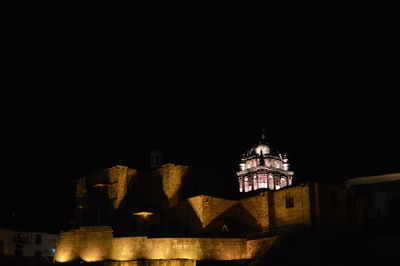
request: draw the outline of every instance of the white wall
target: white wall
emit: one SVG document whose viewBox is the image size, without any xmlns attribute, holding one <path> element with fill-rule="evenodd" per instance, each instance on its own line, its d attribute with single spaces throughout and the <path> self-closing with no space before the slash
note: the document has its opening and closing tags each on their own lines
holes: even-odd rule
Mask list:
<svg viewBox="0 0 400 266">
<path fill-rule="evenodd" d="M 3 253 L 7 255 L 14 255 L 16 249 L 23 250 L 23 257 L 34 257 L 36 251 L 42 252 L 42 257 L 53 257 L 55 245 L 57 234 L 52 234 L 37 232 L 25 232 L 8 229 L 0 228 L 0 239 L 3 243 Z M 35 243 L 36 235 L 41 235 L 41 243 L 37 244 Z M 15 238 L 20 234 L 22 241 L 15 241 Z"/>
</svg>

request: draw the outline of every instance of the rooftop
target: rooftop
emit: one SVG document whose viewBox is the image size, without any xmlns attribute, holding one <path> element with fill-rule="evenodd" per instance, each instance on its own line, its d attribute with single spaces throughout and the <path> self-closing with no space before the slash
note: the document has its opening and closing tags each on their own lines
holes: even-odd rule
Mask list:
<svg viewBox="0 0 400 266">
<path fill-rule="evenodd" d="M 400 173 L 390 173 L 392 174 L 387 174 L 371 176 L 353 178 L 346 180 L 345 183 L 347 187 L 358 185 L 372 184 L 376 183 L 380 183 L 398 181 L 400 180 Z"/>
</svg>

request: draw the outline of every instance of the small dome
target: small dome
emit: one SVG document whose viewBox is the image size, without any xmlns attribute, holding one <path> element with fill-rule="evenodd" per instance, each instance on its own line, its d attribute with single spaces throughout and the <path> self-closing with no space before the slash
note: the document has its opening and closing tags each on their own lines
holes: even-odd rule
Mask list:
<svg viewBox="0 0 400 266">
<path fill-rule="evenodd" d="M 261 152 L 261 150 L 264 155 L 265 155 L 270 153 L 270 149 L 268 145 L 262 144 L 258 145 L 255 149 L 255 153 L 259 155 Z"/>
</svg>

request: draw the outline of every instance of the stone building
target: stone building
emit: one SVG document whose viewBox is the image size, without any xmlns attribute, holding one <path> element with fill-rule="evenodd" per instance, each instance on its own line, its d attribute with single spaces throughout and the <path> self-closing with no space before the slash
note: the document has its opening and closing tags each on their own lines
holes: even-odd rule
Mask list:
<svg viewBox="0 0 400 266">
<path fill-rule="evenodd" d="M 133 265 L 139 260 L 148 260 L 148 264 L 173 263 L 177 260 L 184 264 L 196 264 L 196 261 L 220 260 L 235 261 L 253 261 L 260 257 L 283 236 L 296 232 L 338 232 L 346 230 L 349 226 L 348 191 L 343 187 L 315 182 L 309 182 L 293 185 L 292 177 L 287 158 L 272 153 L 263 136 L 260 143 L 249 150 L 243 159 L 238 173 L 238 181 L 231 184 L 209 172 L 189 166 L 168 163 L 146 170 L 139 170 L 120 165 L 100 170 L 91 176 L 75 180 L 76 188 L 74 217 L 75 227 L 59 234 L 55 257 L 55 262 L 81 261 L 109 261 L 113 262 L 128 261 Z M 236 186 L 237 194 L 229 194 L 228 185 Z"/>
</svg>

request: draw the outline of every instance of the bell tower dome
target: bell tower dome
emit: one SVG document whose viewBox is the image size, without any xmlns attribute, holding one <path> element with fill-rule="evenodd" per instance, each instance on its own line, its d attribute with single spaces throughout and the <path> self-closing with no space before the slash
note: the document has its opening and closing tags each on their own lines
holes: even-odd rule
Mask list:
<svg viewBox="0 0 400 266">
<path fill-rule="evenodd" d="M 282 156 L 279 152 L 273 150 L 267 142 L 265 133 L 262 133 L 260 141 L 248 150 L 243 156 L 239 165 L 241 170 L 237 174 L 239 180 L 240 192 L 244 193 L 261 189 L 278 190 L 284 187 L 292 185 L 292 177 L 295 172 L 289 171 L 289 165 L 287 155 Z"/>
</svg>

